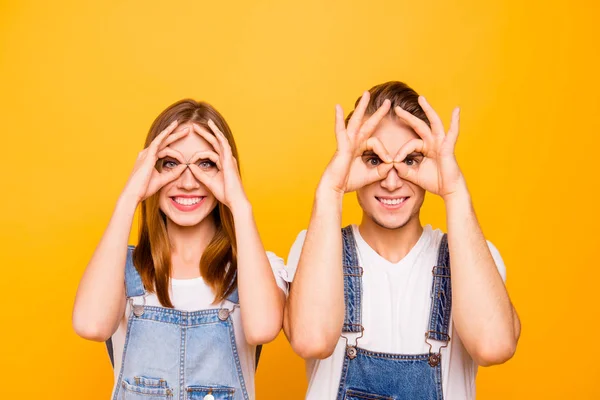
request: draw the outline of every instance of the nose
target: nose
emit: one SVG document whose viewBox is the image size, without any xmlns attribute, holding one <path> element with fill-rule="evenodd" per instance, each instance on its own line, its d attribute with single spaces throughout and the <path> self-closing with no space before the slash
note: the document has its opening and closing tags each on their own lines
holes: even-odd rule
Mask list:
<svg viewBox="0 0 600 400">
<path fill-rule="evenodd" d="M 391 168 L 387 175 L 384 179 L 380 181 L 380 185 L 387 190 L 391 192 L 396 190 L 400 188 L 404 185 L 404 181 L 400 177 L 396 168 Z"/>
<path fill-rule="evenodd" d="M 200 188 L 200 183 L 193 174 L 190 168 L 186 168 L 178 180 L 178 187 L 187 190 L 192 190 Z"/>
</svg>

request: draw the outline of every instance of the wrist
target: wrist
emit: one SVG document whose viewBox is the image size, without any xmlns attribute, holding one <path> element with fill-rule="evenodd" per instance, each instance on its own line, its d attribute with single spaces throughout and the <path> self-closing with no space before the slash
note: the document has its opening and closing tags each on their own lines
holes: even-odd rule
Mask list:
<svg viewBox="0 0 600 400">
<path fill-rule="evenodd" d="M 443 196 L 442 197 L 447 207 L 450 207 L 458 205 L 469 205 L 470 207 L 472 201 L 470 193 L 465 183 L 463 182 L 458 185 L 457 189 L 450 193 Z"/>
<path fill-rule="evenodd" d="M 138 197 L 132 194 L 126 193 L 128 192 L 123 192 L 118 199 L 117 202 L 116 208 L 118 209 L 129 210 L 135 210 L 141 201 Z"/>
<path fill-rule="evenodd" d="M 248 199 L 244 195 L 244 197 L 232 203 L 227 207 L 229 207 L 234 218 L 245 217 L 249 215 L 252 215 L 253 211 L 252 206 Z"/>
</svg>

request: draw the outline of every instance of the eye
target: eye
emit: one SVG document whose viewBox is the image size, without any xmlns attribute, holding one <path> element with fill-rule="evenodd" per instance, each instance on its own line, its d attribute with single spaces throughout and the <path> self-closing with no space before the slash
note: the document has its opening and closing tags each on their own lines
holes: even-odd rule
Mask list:
<svg viewBox="0 0 600 400">
<path fill-rule="evenodd" d="M 378 157 L 369 157 L 364 161 L 370 166 L 377 166 L 381 164 L 382 162 L 382 160 Z"/>
<path fill-rule="evenodd" d="M 172 169 L 178 166 L 178 162 L 170 159 L 166 159 L 162 161 L 162 168 L 167 169 Z"/>
<path fill-rule="evenodd" d="M 204 170 L 209 170 L 216 167 L 216 165 L 213 161 L 206 159 L 208 160 L 200 160 L 197 165 L 198 165 L 198 167 Z"/>
<path fill-rule="evenodd" d="M 409 166 L 414 166 L 419 164 L 421 160 L 419 157 L 407 157 L 404 161 L 405 164 Z"/>
</svg>

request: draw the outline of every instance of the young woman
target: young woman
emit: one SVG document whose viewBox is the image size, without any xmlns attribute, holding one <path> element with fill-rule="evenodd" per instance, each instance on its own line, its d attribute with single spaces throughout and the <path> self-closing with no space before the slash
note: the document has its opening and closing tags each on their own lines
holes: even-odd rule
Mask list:
<svg viewBox="0 0 600 400">
<path fill-rule="evenodd" d="M 191 399 L 253 399 L 257 345 L 273 340 L 281 329 L 286 286 L 279 274 L 283 269 L 283 260 L 264 250 L 239 174 L 237 150 L 229 127 L 221 115 L 209 104 L 183 99 L 161 113 L 154 122 L 147 136 L 144 150 L 139 154 L 133 171 L 121 195 L 109 224 L 80 282 L 73 311 L 73 326 L 78 335 L 91 340 L 106 341 L 116 374 L 112 399 Z M 127 245 L 135 210 L 141 202 L 139 241 L 137 247 Z"/>
</svg>

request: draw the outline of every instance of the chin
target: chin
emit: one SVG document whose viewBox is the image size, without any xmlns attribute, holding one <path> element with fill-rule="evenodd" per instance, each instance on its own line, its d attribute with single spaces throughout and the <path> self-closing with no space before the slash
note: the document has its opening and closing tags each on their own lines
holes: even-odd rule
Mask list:
<svg viewBox="0 0 600 400">
<path fill-rule="evenodd" d="M 398 216 L 376 216 L 370 215 L 371 218 L 375 224 L 381 227 L 386 229 L 393 230 L 402 228 L 407 225 L 410 221 L 410 217 Z"/>
<path fill-rule="evenodd" d="M 167 215 L 167 218 L 175 225 L 182 227 L 192 227 L 197 225 L 201 223 L 206 217 L 207 216 L 173 216 Z"/>
<path fill-rule="evenodd" d="M 216 204 L 214 206 L 207 210 L 207 207 L 203 207 L 199 209 L 192 212 L 186 212 L 180 211 L 176 209 L 172 209 L 172 206 L 168 205 L 165 208 L 161 207 L 161 210 L 168 220 L 172 223 L 177 226 L 184 227 L 191 227 L 195 226 L 199 224 L 211 215 L 213 209 L 215 208 Z"/>
</svg>

